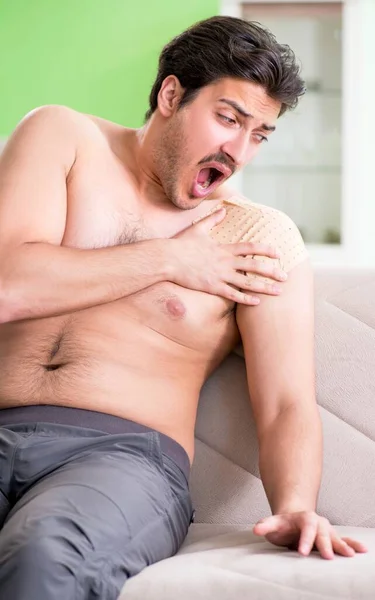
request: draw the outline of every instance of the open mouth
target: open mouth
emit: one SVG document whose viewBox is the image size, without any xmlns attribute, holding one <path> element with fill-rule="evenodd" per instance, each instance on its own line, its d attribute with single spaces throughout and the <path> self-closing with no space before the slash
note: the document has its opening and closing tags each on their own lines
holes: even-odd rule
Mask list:
<svg viewBox="0 0 375 600">
<path fill-rule="evenodd" d="M 221 183 L 231 174 L 226 167 L 221 168 L 221 166 L 209 166 L 201 169 L 198 174 L 195 181 L 193 186 L 193 190 L 194 196 L 199 197 L 203 197 L 211 193 Z"/>
</svg>

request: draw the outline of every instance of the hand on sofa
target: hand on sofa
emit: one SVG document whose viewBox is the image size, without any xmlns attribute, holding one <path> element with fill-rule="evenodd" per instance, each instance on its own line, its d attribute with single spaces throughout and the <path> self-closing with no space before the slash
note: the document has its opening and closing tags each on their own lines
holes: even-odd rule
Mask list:
<svg viewBox="0 0 375 600">
<path fill-rule="evenodd" d="M 311 511 L 305 511 L 283 514 L 278 514 L 264 519 L 258 522 L 252 530 L 256 535 L 265 536 L 268 541 L 279 546 L 284 546 L 297 551 L 304 556 L 308 556 L 312 550 L 317 550 L 324 559 L 333 559 L 335 554 L 349 557 L 353 556 L 357 553 L 367 552 L 367 548 L 361 543 L 349 538 L 340 538 L 333 527 L 327 519 Z"/>
</svg>

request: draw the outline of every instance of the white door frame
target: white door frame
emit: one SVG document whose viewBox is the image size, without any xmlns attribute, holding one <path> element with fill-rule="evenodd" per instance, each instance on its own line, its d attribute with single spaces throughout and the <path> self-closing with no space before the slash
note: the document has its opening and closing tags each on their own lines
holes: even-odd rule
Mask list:
<svg viewBox="0 0 375 600">
<path fill-rule="evenodd" d="M 343 8 L 343 49 L 342 150 L 341 245 L 307 245 L 314 264 L 325 266 L 349 266 L 362 267 L 375 266 L 375 237 L 372 233 L 371 223 L 375 229 L 375 162 L 372 167 L 370 160 L 371 140 L 375 140 L 375 132 L 373 99 L 375 98 L 375 67 L 372 77 L 369 57 L 369 43 L 375 57 L 375 40 L 368 24 L 366 37 L 366 22 L 371 21 L 369 15 L 375 4 L 375 0 L 319 0 L 319 3 L 341 3 Z M 314 0 L 220 0 L 220 14 L 236 17 L 242 17 L 242 4 L 297 3 L 310 3 Z M 235 182 L 237 189 L 242 190 L 242 179 L 238 176 Z"/>
</svg>

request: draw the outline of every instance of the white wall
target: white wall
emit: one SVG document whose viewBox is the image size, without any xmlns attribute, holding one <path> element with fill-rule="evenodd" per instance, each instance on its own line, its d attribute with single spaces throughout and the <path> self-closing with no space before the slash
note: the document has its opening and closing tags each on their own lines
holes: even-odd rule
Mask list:
<svg viewBox="0 0 375 600">
<path fill-rule="evenodd" d="M 375 166 L 374 156 L 375 122 L 375 0 L 347 0 L 345 13 L 345 24 L 348 34 L 344 47 L 345 67 L 344 96 L 344 139 L 343 156 L 345 167 L 343 174 L 344 206 L 344 226 L 346 233 L 347 251 L 347 260 L 362 265 L 375 265 L 375 237 L 374 233 L 375 215 L 375 184 L 374 180 Z"/>
<path fill-rule="evenodd" d="M 279 42 L 289 44 L 303 65 L 303 75 L 309 90 L 296 110 L 283 116 L 277 123 L 277 131 L 270 139 L 254 162 L 245 169 L 243 183 L 244 193 L 254 200 L 276 207 L 290 215 L 300 228 L 306 241 L 310 243 L 323 243 L 327 230 L 333 229 L 340 233 L 341 172 L 341 42 L 340 38 L 341 22 L 340 15 L 321 19 L 317 17 L 284 17 L 262 16 L 260 11 L 259 20 L 275 34 Z M 259 14 L 249 8 L 249 16 L 257 20 Z"/>
<path fill-rule="evenodd" d="M 333 126 L 330 135 L 326 133 L 322 151 L 329 166 L 342 165 L 341 184 L 339 174 L 333 170 L 322 174 L 320 181 L 326 192 L 331 188 L 333 193 L 341 185 L 341 196 L 336 194 L 336 200 L 326 205 L 303 201 L 303 197 L 322 196 L 321 187 L 318 180 L 306 174 L 294 172 L 291 194 L 279 195 L 279 206 L 288 212 L 294 211 L 293 215 L 297 223 L 302 227 L 305 220 L 310 224 L 310 234 L 314 234 L 316 224 L 324 218 L 327 224 L 336 223 L 341 212 L 342 245 L 336 246 L 309 246 L 315 264 L 326 265 L 375 266 L 375 198 L 373 146 L 375 138 L 375 0 L 343 0 L 342 86 L 343 98 L 341 116 L 335 107 L 333 99 L 325 101 L 326 127 L 321 120 L 323 130 Z M 274 203 L 275 191 L 260 171 L 252 178 L 251 185 L 254 193 L 250 195 L 254 201 L 266 201 L 266 196 Z M 222 0 L 222 14 L 243 15 L 240 0 Z M 246 6 L 274 4 L 284 4 L 286 0 L 247 0 Z M 323 66 L 329 70 L 322 80 L 336 77 L 331 68 L 334 62 L 328 58 Z M 238 179 L 238 187 L 242 192 L 245 186 L 249 187 L 249 174 L 245 173 L 243 177 Z M 307 72 L 313 73 L 316 65 L 313 58 L 304 57 Z M 285 145 L 290 147 L 293 142 L 284 131 L 284 123 L 280 122 L 278 134 L 286 134 Z M 342 127 L 341 152 L 335 130 L 340 122 Z M 312 138 L 306 136 L 307 151 L 312 144 Z M 289 4 L 302 4 L 305 0 L 289 0 Z M 274 154 L 282 142 L 275 141 Z M 320 4 L 330 4 L 329 0 L 320 0 Z M 286 157 L 280 156 L 276 159 L 281 161 Z M 297 37 L 299 32 L 294 32 L 292 36 Z"/>
</svg>

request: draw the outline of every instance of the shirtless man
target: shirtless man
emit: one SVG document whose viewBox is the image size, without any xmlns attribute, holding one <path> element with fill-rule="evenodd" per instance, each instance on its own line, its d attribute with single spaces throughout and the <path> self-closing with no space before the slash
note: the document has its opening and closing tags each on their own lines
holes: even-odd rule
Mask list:
<svg viewBox="0 0 375 600">
<path fill-rule="evenodd" d="M 315 513 L 321 469 L 321 427 L 314 395 L 312 275 L 298 231 L 284 214 L 249 203 L 204 215 L 234 193 L 223 186 L 224 181 L 251 159 L 272 132 L 279 116 L 296 103 L 304 88 L 291 52 L 256 24 L 218 16 L 196 25 L 163 49 L 145 126 L 136 131 L 62 107 L 50 106 L 33 111 L 16 128 L 2 156 L 0 168 L 0 521 L 0 597 L 15 600 L 115 599 L 125 581 L 147 565 L 176 553 L 185 536 L 193 515 L 187 480 L 194 453 L 194 428 L 200 389 L 207 378 L 242 337 L 252 405 L 259 439 L 261 475 L 273 514 L 253 530 L 276 544 L 294 547 L 307 556 L 314 545 L 325 559 L 336 553 L 347 556 L 366 550 L 357 541 L 339 539 L 328 521 Z M 252 224 L 238 242 L 239 222 L 228 228 L 225 223 L 232 208 L 243 211 Z M 278 255 L 270 243 L 270 222 L 277 243 L 286 235 Z M 220 232 L 226 232 L 230 243 L 224 243 Z M 287 282 L 279 266 L 289 271 Z"/>
</svg>

